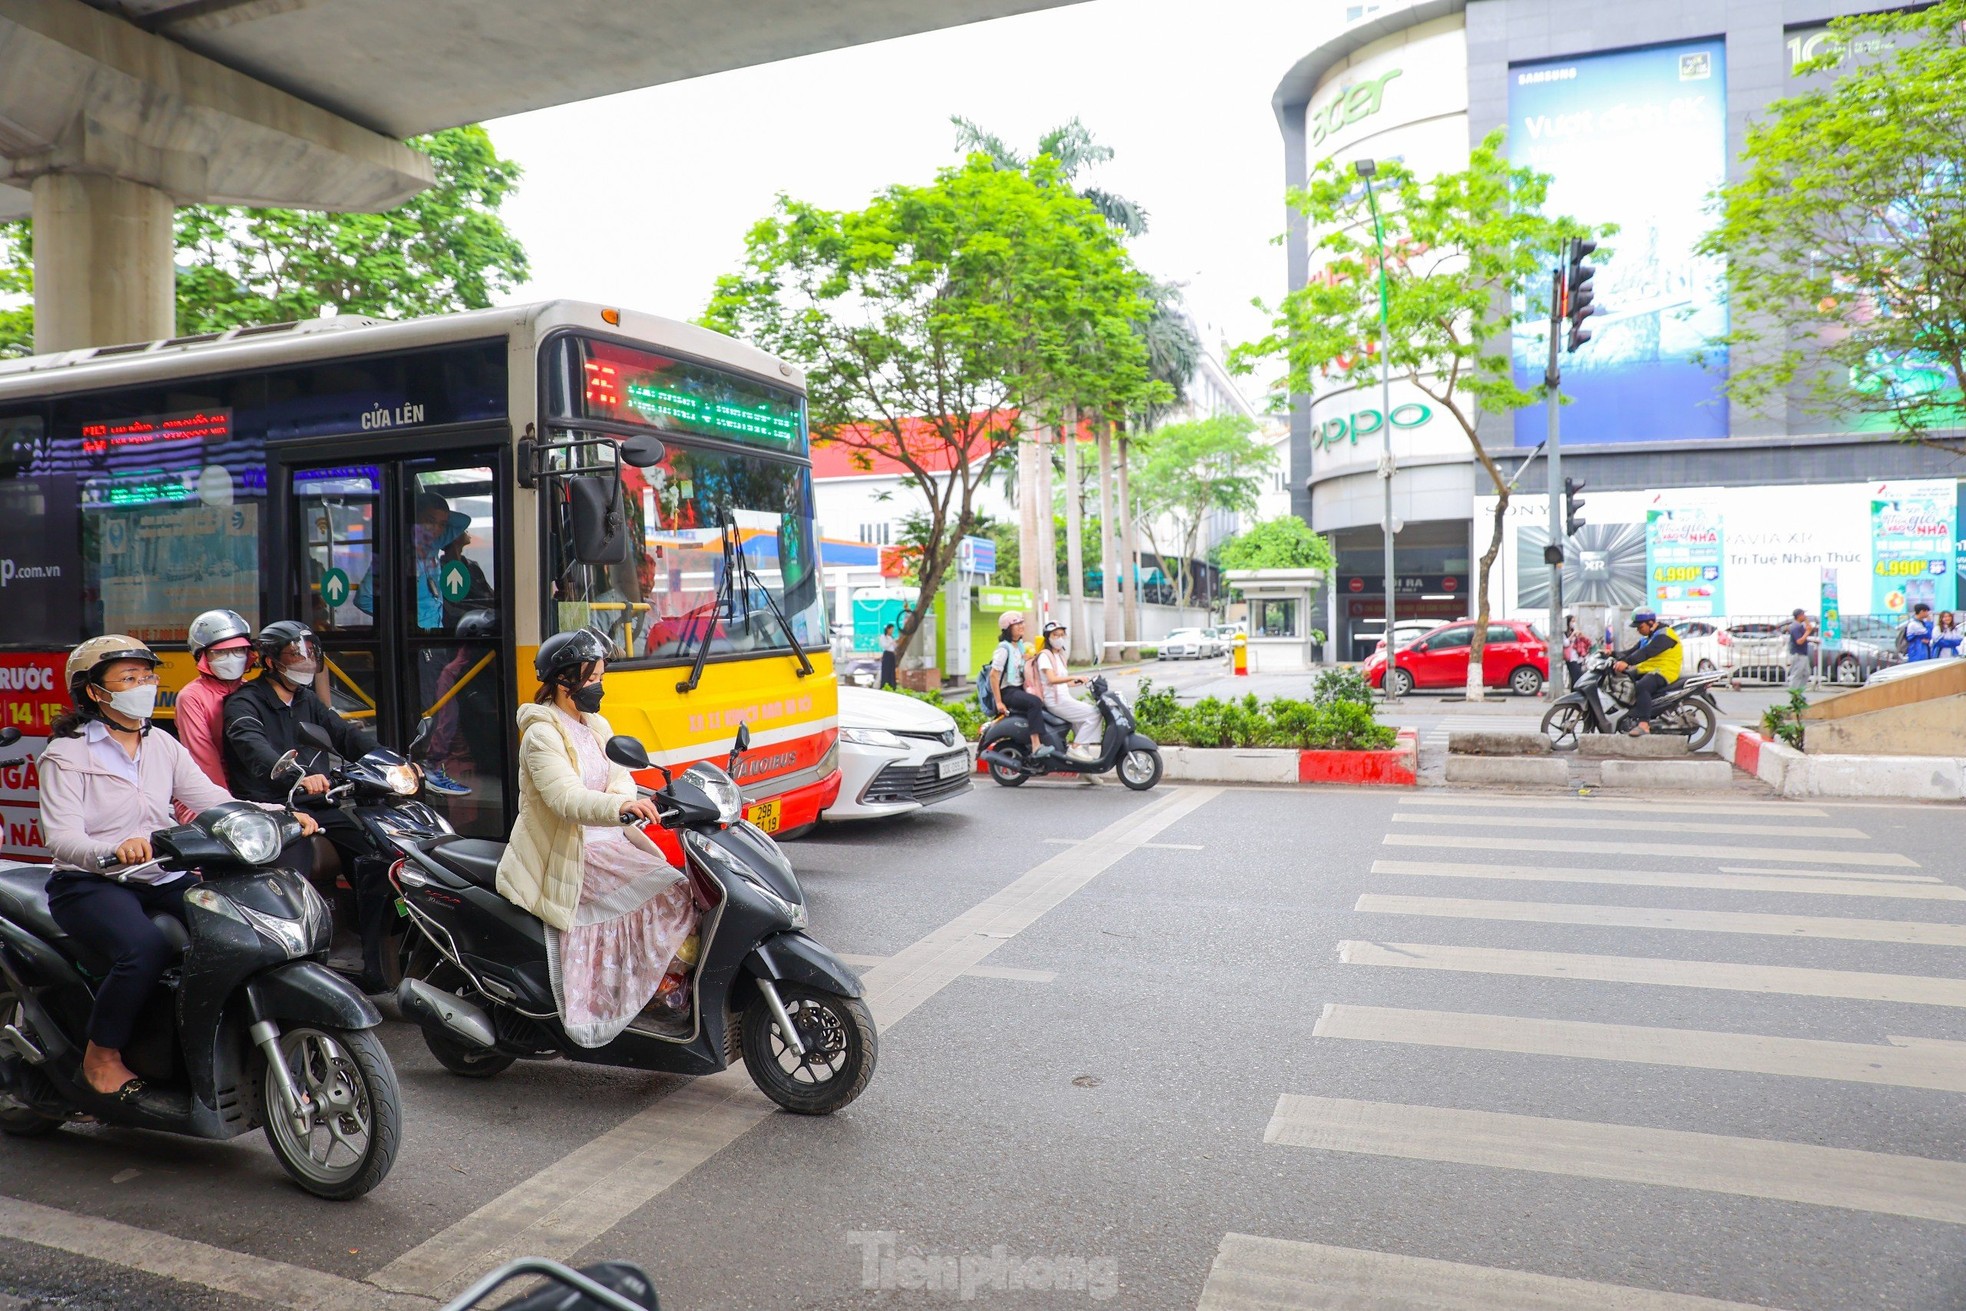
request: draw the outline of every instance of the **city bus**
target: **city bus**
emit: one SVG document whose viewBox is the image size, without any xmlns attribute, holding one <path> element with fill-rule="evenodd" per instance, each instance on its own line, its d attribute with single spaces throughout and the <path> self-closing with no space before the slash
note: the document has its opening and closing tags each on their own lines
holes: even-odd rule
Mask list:
<svg viewBox="0 0 1966 1311">
<path fill-rule="evenodd" d="M 739 778 L 752 822 L 777 833 L 809 826 L 838 793 L 836 699 L 816 527 L 802 373 L 790 364 L 705 329 L 611 307 L 558 301 L 398 322 L 334 317 L 0 362 L 0 721 L 40 738 L 67 705 L 64 653 L 87 635 L 122 631 L 152 643 L 163 658 L 160 722 L 195 669 L 183 642 L 191 619 L 208 608 L 234 608 L 255 625 L 299 618 L 321 636 L 332 703 L 400 750 L 430 717 L 428 766 L 457 787 L 428 799 L 464 835 L 504 838 L 517 803 L 515 709 L 538 691 L 532 655 L 549 634 L 594 626 L 615 641 L 603 714 L 668 768 L 725 756 L 740 723 L 752 734 Z M 7 852 L 39 855 L 36 777 L 30 763 L 0 773 Z"/>
</svg>

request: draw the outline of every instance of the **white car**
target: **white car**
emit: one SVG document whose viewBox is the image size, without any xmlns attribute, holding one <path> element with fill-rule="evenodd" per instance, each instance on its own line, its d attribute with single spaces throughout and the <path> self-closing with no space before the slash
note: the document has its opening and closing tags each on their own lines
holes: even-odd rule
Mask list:
<svg viewBox="0 0 1966 1311">
<path fill-rule="evenodd" d="M 953 719 L 944 711 L 912 697 L 844 684 L 839 690 L 839 761 L 842 777 L 838 799 L 820 817 L 828 821 L 876 818 L 909 813 L 968 791 L 972 787 L 973 759 Z"/>
<path fill-rule="evenodd" d="M 1209 653 L 1213 641 L 1199 628 L 1181 628 L 1172 631 L 1160 640 L 1158 651 L 1158 659 L 1181 659 L 1200 658 Z"/>
</svg>

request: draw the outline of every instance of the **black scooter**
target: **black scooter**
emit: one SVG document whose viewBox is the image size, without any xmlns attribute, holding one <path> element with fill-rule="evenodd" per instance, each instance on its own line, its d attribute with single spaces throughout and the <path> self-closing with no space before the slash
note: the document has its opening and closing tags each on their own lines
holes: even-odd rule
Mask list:
<svg viewBox="0 0 1966 1311">
<path fill-rule="evenodd" d="M 1540 727 L 1555 751 L 1576 750 L 1581 735 L 1622 733 L 1630 726 L 1633 703 L 1630 677 L 1612 669 L 1613 657 L 1601 650 L 1591 653 L 1575 686 L 1555 702 L 1544 715 Z M 1653 733 L 1688 737 L 1688 751 L 1699 751 L 1712 742 L 1717 731 L 1718 711 L 1713 689 L 1728 679 L 1725 671 L 1688 674 L 1654 699 L 1651 726 Z"/>
<path fill-rule="evenodd" d="M 986 725 L 979 739 L 979 754 L 996 783 L 1006 787 L 1017 787 L 1030 778 L 1051 775 L 1085 775 L 1115 772 L 1126 787 L 1141 792 L 1153 788 L 1162 776 L 1163 762 L 1156 742 L 1135 731 L 1132 711 L 1118 694 L 1111 691 L 1103 676 L 1094 676 L 1089 685 L 1105 724 L 1099 756 L 1087 760 L 1067 754 L 1068 722 L 1046 711 L 1040 731 L 1041 740 L 1052 747 L 1052 756 L 1033 758 L 1030 753 L 1031 730 L 1024 715 L 1003 715 Z"/>
<path fill-rule="evenodd" d="M 666 785 L 642 793 L 656 801 L 663 826 L 680 831 L 690 880 L 703 911 L 687 1009 L 679 1015 L 642 1014 L 608 1044 L 594 1049 L 574 1044 L 560 1022 L 549 978 L 543 924 L 498 894 L 495 873 L 506 844 L 452 836 L 408 843 L 407 857 L 393 872 L 409 918 L 424 940 L 413 947 L 397 998 L 404 1015 L 418 1024 L 433 1055 L 454 1074 L 483 1078 L 502 1072 L 517 1060 L 562 1057 L 579 1062 L 692 1075 L 716 1074 L 741 1058 L 758 1087 L 778 1105 L 800 1114 L 830 1114 L 856 1099 L 874 1072 L 878 1037 L 857 976 L 806 932 L 807 912 L 796 876 L 771 838 L 741 817 L 742 798 L 731 776 L 749 741 L 748 727 L 740 727 L 728 771 L 704 762 L 676 777 L 650 762 L 640 742 L 618 735 L 606 745 L 607 758 L 634 772 L 661 771 Z"/>
<path fill-rule="evenodd" d="M 201 872 L 204 880 L 186 894 L 184 922 L 163 914 L 153 920 L 186 954 L 165 976 L 123 1058 L 148 1086 L 128 1102 L 91 1090 L 80 1070 L 95 987 L 111 964 L 62 932 L 48 911 L 46 865 L 0 866 L 0 1132 L 22 1137 L 43 1135 L 84 1113 L 105 1124 L 222 1140 L 262 1127 L 281 1166 L 308 1192 L 340 1201 L 367 1194 L 390 1172 L 401 1137 L 399 1089 L 392 1064 L 374 1030 L 382 1017 L 365 997 L 323 965 L 330 932 L 330 909 L 304 879 L 277 864 L 284 844 L 299 839 L 299 826 L 248 803 L 231 801 L 150 838 L 158 867 Z"/>
</svg>

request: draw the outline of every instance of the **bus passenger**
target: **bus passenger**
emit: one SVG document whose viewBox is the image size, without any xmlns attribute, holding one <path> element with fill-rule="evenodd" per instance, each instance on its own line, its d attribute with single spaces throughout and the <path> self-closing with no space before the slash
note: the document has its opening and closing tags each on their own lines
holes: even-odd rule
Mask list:
<svg viewBox="0 0 1966 1311">
<path fill-rule="evenodd" d="M 356 896 L 364 967 L 356 982 L 367 993 L 386 991 L 382 968 L 382 946 L 394 897 L 387 880 L 388 862 L 379 856 L 361 826 L 342 809 L 315 801 L 329 790 L 325 753 L 300 736 L 299 725 L 312 722 L 327 733 L 337 754 L 352 761 L 377 748 L 375 735 L 339 715 L 318 697 L 312 686 L 325 661 L 313 630 L 295 620 L 267 624 L 258 637 L 257 648 L 263 669 L 261 675 L 235 691 L 223 702 L 226 776 L 234 796 L 260 802 L 284 801 L 292 784 L 291 777 L 275 780 L 272 769 L 286 752 L 294 750 L 305 773 L 298 785 L 305 805 L 338 856 Z"/>
<path fill-rule="evenodd" d="M 156 867 L 150 843 L 151 832 L 171 826 L 174 805 L 200 812 L 234 799 L 204 775 L 185 748 L 167 734 L 149 732 L 157 694 L 156 656 L 143 643 L 127 636 L 105 635 L 78 645 L 67 660 L 66 674 L 74 711 L 57 720 L 40 763 L 42 827 L 54 868 L 48 883 L 49 911 L 62 930 L 113 962 L 96 993 L 80 1073 L 98 1094 L 131 1101 L 144 1087 L 121 1059 L 144 1006 L 175 953 L 149 917 L 156 913 L 182 918 L 182 900 L 197 876 Z M 98 861 L 113 856 L 121 869 L 105 875 Z M 315 832 L 313 819 L 298 815 L 303 833 Z"/>
</svg>

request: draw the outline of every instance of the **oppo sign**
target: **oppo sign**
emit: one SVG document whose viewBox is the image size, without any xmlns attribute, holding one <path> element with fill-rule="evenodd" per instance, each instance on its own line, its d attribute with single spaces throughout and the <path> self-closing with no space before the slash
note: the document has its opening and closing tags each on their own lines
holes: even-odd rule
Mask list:
<svg viewBox="0 0 1966 1311">
<path fill-rule="evenodd" d="M 1361 437 L 1379 433 L 1387 419 L 1378 409 L 1359 410 L 1348 416 L 1329 419 L 1318 425 L 1313 434 L 1316 449 L 1325 450 L 1348 442 L 1355 446 Z M 1396 407 L 1391 411 L 1390 420 L 1393 430 L 1410 430 L 1424 426 L 1432 420 L 1431 407 L 1415 402 L 1410 402 Z"/>
</svg>

